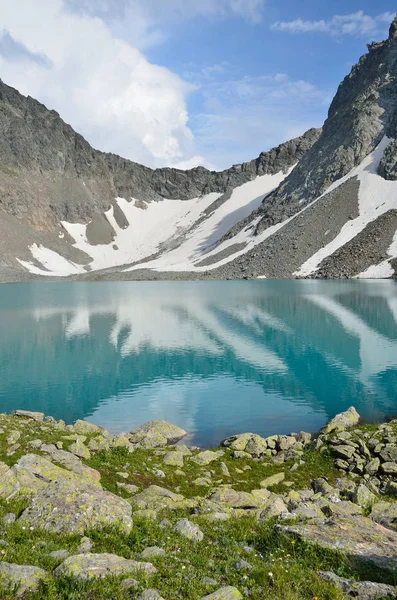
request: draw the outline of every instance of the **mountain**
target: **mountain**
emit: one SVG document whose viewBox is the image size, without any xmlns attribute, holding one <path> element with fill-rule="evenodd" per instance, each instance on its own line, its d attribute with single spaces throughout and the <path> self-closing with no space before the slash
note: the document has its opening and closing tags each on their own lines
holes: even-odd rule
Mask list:
<svg viewBox="0 0 397 600">
<path fill-rule="evenodd" d="M 257 159 L 220 172 L 213 172 L 201 167 L 185 171 L 167 168 L 153 170 L 115 155 L 96 151 L 53 111 L 0 81 L 0 279 L 21 280 L 34 277 L 71 277 L 89 279 L 311 277 L 394 277 L 397 268 L 397 16 L 385 41 L 368 45 L 368 50 L 340 85 L 322 130 L 312 129 L 302 136 L 261 154 Z"/>
</svg>

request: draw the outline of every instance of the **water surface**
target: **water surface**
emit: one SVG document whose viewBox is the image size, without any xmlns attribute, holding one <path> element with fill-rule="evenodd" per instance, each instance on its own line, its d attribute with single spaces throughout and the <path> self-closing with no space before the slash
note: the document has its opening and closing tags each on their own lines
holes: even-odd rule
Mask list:
<svg viewBox="0 0 397 600">
<path fill-rule="evenodd" d="M 83 417 L 116 432 L 127 431 L 149 419 L 166 419 L 192 432 L 188 441 L 202 445 L 215 445 L 223 438 L 236 432 L 251 431 L 264 435 L 302 430 L 315 431 L 329 418 L 353 404 L 365 419 L 375 421 L 397 414 L 397 283 L 392 281 L 357 281 L 335 282 L 306 281 L 188 282 L 31 283 L 0 286 L 0 412 L 9 412 L 17 408 L 42 411 L 69 423 Z"/>
</svg>

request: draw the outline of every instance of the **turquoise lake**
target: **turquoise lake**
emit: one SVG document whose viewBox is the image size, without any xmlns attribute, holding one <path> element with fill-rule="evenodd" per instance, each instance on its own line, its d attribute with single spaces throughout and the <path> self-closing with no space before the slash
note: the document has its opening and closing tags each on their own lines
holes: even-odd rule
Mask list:
<svg viewBox="0 0 397 600">
<path fill-rule="evenodd" d="M 0 412 L 9 412 L 17 408 L 41 411 L 69 423 L 83 418 L 117 432 L 128 431 L 147 420 L 163 418 L 191 432 L 187 442 L 207 446 L 215 445 L 228 435 L 249 431 L 265 435 L 303 430 L 315 432 L 331 417 L 353 405 L 367 421 L 377 421 L 397 415 L 397 281 L 266 281 L 250 282 L 139 282 L 73 283 L 69 282 L 10 284 L 0 286 Z"/>
</svg>

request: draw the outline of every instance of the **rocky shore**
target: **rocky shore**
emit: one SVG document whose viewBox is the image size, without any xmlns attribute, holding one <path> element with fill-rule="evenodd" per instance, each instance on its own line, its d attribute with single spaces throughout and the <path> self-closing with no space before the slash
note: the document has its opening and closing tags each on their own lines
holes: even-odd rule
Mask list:
<svg viewBox="0 0 397 600">
<path fill-rule="evenodd" d="M 315 437 L 307 433 L 263 437 L 249 432 L 224 439 L 219 448 L 208 450 L 182 445 L 187 432 L 163 421 L 151 421 L 127 434 L 113 435 L 104 429 L 82 420 L 71 426 L 40 413 L 16 411 L 11 415 L 0 415 L 0 598 L 69 599 L 135 598 L 140 600 L 203 599 L 211 600 L 254 599 L 376 599 L 397 598 L 397 421 L 376 425 L 362 425 L 354 407 L 329 421 Z"/>
</svg>

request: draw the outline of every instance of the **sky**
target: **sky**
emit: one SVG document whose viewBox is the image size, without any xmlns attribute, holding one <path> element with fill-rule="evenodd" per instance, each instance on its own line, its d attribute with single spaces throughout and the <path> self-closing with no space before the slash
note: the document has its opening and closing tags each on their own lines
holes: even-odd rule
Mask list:
<svg viewBox="0 0 397 600">
<path fill-rule="evenodd" d="M 391 0 L 331 0 L 124 0 L 0 0 L 0 76 L 3 81 L 55 110 L 97 149 L 118 154 L 151 167 L 171 166 L 186 168 L 202 165 L 212 169 L 221 169 L 255 158 L 258 154 L 323 123 L 330 103 L 340 82 L 366 50 L 366 43 L 385 39 L 396 12 L 395 2 Z"/>
</svg>

